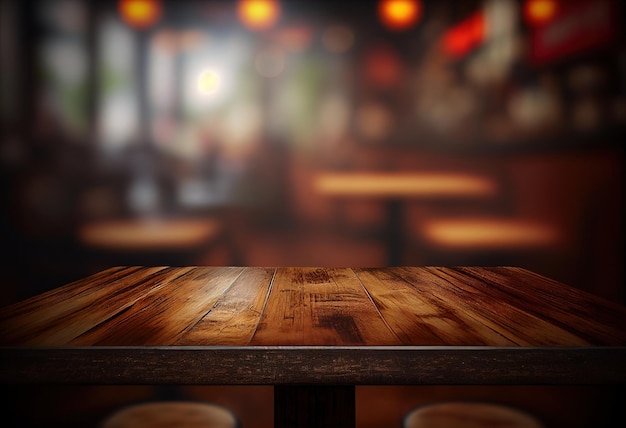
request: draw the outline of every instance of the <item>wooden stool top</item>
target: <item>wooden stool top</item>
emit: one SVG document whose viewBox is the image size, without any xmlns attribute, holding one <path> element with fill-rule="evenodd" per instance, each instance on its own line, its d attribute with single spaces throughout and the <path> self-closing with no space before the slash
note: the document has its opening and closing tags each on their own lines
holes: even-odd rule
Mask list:
<svg viewBox="0 0 626 428">
<path fill-rule="evenodd" d="M 100 427 L 105 428 L 169 428 L 174 427 L 197 428 L 234 428 L 238 426 L 237 421 L 233 414 L 221 406 L 206 403 L 182 401 L 178 402 L 155 402 L 135 405 L 122 409 L 108 417 Z"/>
<path fill-rule="evenodd" d="M 539 428 L 543 426 L 536 418 L 520 410 L 497 404 L 473 402 L 445 402 L 419 407 L 408 414 L 405 420 L 404 428 L 493 428 L 497 427 L 518 428 Z"/>
</svg>

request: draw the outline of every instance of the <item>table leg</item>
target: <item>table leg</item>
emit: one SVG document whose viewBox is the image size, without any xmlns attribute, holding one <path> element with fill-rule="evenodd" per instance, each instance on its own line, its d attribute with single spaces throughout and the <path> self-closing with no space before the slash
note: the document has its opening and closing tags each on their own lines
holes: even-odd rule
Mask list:
<svg viewBox="0 0 626 428">
<path fill-rule="evenodd" d="M 274 426 L 278 428 L 316 428 L 320 427 L 347 428 L 355 428 L 355 386 L 338 385 L 327 386 L 291 385 L 289 386 L 274 386 Z"/>
<path fill-rule="evenodd" d="M 402 262 L 404 247 L 403 231 L 404 223 L 402 208 L 402 202 L 395 199 L 393 199 L 387 202 L 387 221 L 388 221 L 386 233 L 387 248 L 388 254 L 388 266 L 400 266 Z"/>
</svg>

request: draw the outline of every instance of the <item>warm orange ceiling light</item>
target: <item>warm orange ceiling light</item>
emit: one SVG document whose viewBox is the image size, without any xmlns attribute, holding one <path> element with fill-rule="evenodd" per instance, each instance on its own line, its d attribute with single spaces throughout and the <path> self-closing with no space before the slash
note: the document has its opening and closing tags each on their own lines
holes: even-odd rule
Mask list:
<svg viewBox="0 0 626 428">
<path fill-rule="evenodd" d="M 556 15 L 558 7 L 558 2 L 555 0 L 527 0 L 524 4 L 524 15 L 526 22 L 530 25 L 540 25 L 548 22 Z"/>
<path fill-rule="evenodd" d="M 242 23 L 248 28 L 254 30 L 261 30 L 271 28 L 277 21 L 280 15 L 280 3 L 276 0 L 240 0 L 237 7 L 238 15 Z"/>
<path fill-rule="evenodd" d="M 132 27 L 140 29 L 145 29 L 155 24 L 161 18 L 161 6 L 158 0 L 120 0 L 119 5 L 119 10 L 124 21 L 125 22 Z"/>
<path fill-rule="evenodd" d="M 381 0 L 379 3 L 379 17 L 381 21 L 387 28 L 399 31 L 408 29 L 414 26 L 421 16 L 422 8 L 421 2 L 418 0 Z"/>
</svg>

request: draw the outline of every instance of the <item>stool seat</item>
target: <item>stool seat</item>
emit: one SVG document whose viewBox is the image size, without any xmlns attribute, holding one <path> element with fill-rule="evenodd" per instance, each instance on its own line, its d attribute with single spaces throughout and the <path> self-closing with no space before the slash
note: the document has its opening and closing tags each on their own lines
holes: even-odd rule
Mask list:
<svg viewBox="0 0 626 428">
<path fill-rule="evenodd" d="M 404 423 L 404 428 L 542 428 L 543 426 L 538 420 L 528 413 L 507 406 L 496 404 L 472 402 L 446 402 L 421 406 L 407 414 Z"/>
<path fill-rule="evenodd" d="M 238 422 L 234 415 L 228 410 L 218 405 L 196 402 L 173 402 L 156 402 L 133 405 L 122 409 L 114 413 L 104 420 L 100 428 L 169 428 L 179 427 L 192 428 L 237 428 Z"/>
</svg>

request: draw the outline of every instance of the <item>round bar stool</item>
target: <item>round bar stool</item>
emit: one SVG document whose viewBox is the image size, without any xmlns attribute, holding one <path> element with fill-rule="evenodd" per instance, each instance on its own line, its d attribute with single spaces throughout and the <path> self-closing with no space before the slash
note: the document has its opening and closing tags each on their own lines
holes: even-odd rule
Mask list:
<svg viewBox="0 0 626 428">
<path fill-rule="evenodd" d="M 217 405 L 197 402 L 175 401 L 168 402 L 156 402 L 137 404 L 122 409 L 112 414 L 103 421 L 100 428 L 186 428 L 237 428 L 239 424 L 237 419 L 229 410 Z"/>
<path fill-rule="evenodd" d="M 404 421 L 404 428 L 532 428 L 544 428 L 542 424 L 534 417 L 526 412 L 503 405 L 478 402 L 444 402 L 421 406 L 408 413 Z"/>
</svg>

